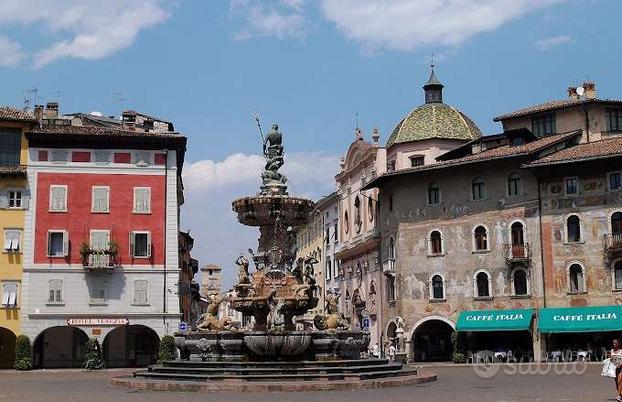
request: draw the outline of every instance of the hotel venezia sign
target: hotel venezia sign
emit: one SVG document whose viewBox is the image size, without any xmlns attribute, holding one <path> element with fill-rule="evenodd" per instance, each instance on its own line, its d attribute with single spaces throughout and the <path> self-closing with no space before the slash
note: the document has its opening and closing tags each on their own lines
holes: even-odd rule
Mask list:
<svg viewBox="0 0 622 402">
<path fill-rule="evenodd" d="M 121 317 L 86 317 L 82 318 L 71 318 L 67 319 L 67 325 L 72 326 L 114 326 L 125 325 L 129 324 L 129 319 Z"/>
</svg>

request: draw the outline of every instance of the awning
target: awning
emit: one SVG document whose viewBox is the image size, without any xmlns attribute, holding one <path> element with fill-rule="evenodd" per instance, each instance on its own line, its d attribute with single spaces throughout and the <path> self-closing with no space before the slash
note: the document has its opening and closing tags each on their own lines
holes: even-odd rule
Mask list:
<svg viewBox="0 0 622 402">
<path fill-rule="evenodd" d="M 539 317 L 538 328 L 541 333 L 586 332 L 601 332 L 622 330 L 622 306 L 599 306 L 597 307 L 554 308 L 545 308 L 539 310 Z"/>
<path fill-rule="evenodd" d="M 533 309 L 517 309 L 513 310 L 489 310 L 467 311 L 461 311 L 456 328 L 457 331 L 468 332 L 499 331 L 514 331 L 529 330 L 533 314 Z"/>
</svg>

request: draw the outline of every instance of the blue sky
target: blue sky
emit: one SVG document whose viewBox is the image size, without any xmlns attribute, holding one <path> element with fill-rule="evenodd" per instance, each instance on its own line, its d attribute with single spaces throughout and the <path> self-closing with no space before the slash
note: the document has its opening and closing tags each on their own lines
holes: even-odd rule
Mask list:
<svg viewBox="0 0 622 402">
<path fill-rule="evenodd" d="M 339 159 L 353 138 L 355 115 L 367 135 L 376 124 L 384 140 L 403 115 L 422 102 L 422 86 L 429 74 L 429 54 L 435 52 L 438 78 L 446 85 L 444 100 L 468 114 L 486 134 L 500 131 L 500 126 L 491 121 L 494 116 L 526 105 L 564 97 L 566 88 L 588 77 L 596 81 L 599 97 L 621 98 L 622 37 L 617 29 L 622 11 L 622 2 L 611 0 L 342 0 L 170 0 L 118 0 L 110 3 L 90 0 L 0 0 L 0 70 L 2 74 L 1 104 L 23 106 L 24 91 L 36 87 L 40 103 L 60 97 L 61 112 L 94 111 L 117 115 L 125 107 L 168 118 L 189 138 L 183 229 L 190 228 L 197 237 L 197 255 L 202 263 L 215 262 L 229 265 L 239 251 L 255 245 L 256 232 L 238 227 L 229 209 L 230 199 L 256 190 L 260 165 L 258 137 L 250 112 L 259 110 L 265 126 L 278 121 L 285 135 L 293 190 L 314 198 L 331 191 Z"/>
</svg>

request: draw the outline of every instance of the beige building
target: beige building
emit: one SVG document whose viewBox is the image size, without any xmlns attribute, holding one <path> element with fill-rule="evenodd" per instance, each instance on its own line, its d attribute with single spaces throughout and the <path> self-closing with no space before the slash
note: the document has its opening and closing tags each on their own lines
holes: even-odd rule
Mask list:
<svg viewBox="0 0 622 402">
<path fill-rule="evenodd" d="M 222 270 L 220 266 L 213 264 L 207 264 L 201 268 L 201 290 L 200 292 L 202 296 L 206 297 L 212 294 L 217 294 L 221 293 L 222 289 Z"/>
<path fill-rule="evenodd" d="M 296 250 L 295 259 L 313 257 L 317 262 L 314 266 L 314 273 L 318 289 L 318 295 L 319 300 L 318 304 L 315 308 L 308 311 L 303 320 L 307 322 L 307 325 L 311 325 L 314 315 L 323 314 L 324 298 L 324 275 L 323 268 L 325 263 L 324 258 L 324 245 L 323 216 L 320 210 L 316 208 L 313 212 L 307 223 L 297 228 L 296 237 Z"/>
</svg>

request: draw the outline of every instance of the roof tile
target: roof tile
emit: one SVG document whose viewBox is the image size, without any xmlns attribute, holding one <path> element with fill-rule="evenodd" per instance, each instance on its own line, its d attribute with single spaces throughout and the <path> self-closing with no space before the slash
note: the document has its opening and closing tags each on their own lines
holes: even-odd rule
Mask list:
<svg viewBox="0 0 622 402">
<path fill-rule="evenodd" d="M 15 108 L 7 106 L 2 106 L 0 109 L 0 120 L 24 121 L 32 122 L 36 122 L 35 116 L 31 114 Z"/>
<path fill-rule="evenodd" d="M 526 166 L 538 166 L 562 163 L 614 156 L 622 156 L 622 137 L 615 137 L 592 142 L 579 144 L 570 148 L 567 148 L 533 161 Z"/>
</svg>

